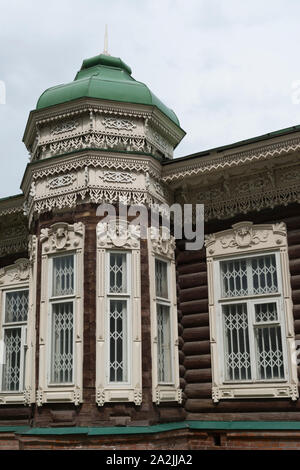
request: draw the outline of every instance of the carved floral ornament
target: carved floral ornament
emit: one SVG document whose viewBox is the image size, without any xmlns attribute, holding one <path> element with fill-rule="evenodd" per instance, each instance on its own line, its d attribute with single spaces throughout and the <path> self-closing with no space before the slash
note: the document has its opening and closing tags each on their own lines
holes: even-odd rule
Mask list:
<svg viewBox="0 0 300 470">
<path fill-rule="evenodd" d="M 52 129 L 51 134 L 56 135 L 67 132 L 70 132 L 76 129 L 77 128 L 79 124 L 78 121 L 74 120 L 68 120 L 70 121 L 65 121 L 58 124 Z"/>
<path fill-rule="evenodd" d="M 150 227 L 149 231 L 151 240 L 152 247 L 152 251 L 156 254 L 165 256 L 173 259 L 175 255 L 174 256 L 176 245 L 174 237 L 170 234 L 170 230 L 165 227 L 161 227 L 159 230 L 157 227 Z"/>
<path fill-rule="evenodd" d="M 105 182 L 128 183 L 133 183 L 136 179 L 136 175 L 132 174 L 133 173 L 122 172 L 108 171 L 104 171 L 102 175 L 99 177 Z"/>
<path fill-rule="evenodd" d="M 30 274 L 30 261 L 26 258 L 21 258 L 16 260 L 14 264 L 0 269 L 0 285 L 13 283 L 14 282 L 19 282 L 28 281 Z"/>
<path fill-rule="evenodd" d="M 104 126 L 104 127 L 114 129 L 118 131 L 120 130 L 133 131 L 136 127 L 136 125 L 131 122 L 131 121 L 123 119 L 113 118 L 105 118 L 102 122 Z"/>
<path fill-rule="evenodd" d="M 82 247 L 83 238 L 84 234 L 84 227 L 83 223 L 79 222 L 72 225 L 65 223 L 58 223 L 54 224 L 49 228 L 41 229 L 40 240 L 43 245 L 43 252 L 45 253 L 56 252 L 61 250 L 72 249 L 77 249 Z"/>
<path fill-rule="evenodd" d="M 209 256 L 221 254 L 228 252 L 240 252 L 246 249 L 248 250 L 252 250 L 277 246 L 284 246 L 286 243 L 286 227 L 284 223 L 255 225 L 251 222 L 245 222 L 247 221 L 234 224 L 231 229 L 206 236 L 205 245 Z"/>
<path fill-rule="evenodd" d="M 67 174 L 65 175 L 61 175 L 57 177 L 50 179 L 47 183 L 47 187 L 50 189 L 55 189 L 66 186 L 71 186 L 69 185 L 73 184 L 76 179 L 76 176 L 73 174 Z"/>
<path fill-rule="evenodd" d="M 99 222 L 97 226 L 97 240 L 99 248 L 107 248 L 109 247 L 139 249 L 140 245 L 140 226 L 132 224 L 128 224 L 127 221 L 121 219 L 117 219 L 112 221 L 106 222 Z"/>
</svg>

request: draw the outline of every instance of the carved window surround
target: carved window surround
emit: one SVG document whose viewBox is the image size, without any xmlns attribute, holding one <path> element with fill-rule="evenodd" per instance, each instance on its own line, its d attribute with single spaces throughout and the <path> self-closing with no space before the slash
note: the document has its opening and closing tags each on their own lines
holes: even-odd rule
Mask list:
<svg viewBox="0 0 300 470">
<path fill-rule="evenodd" d="M 174 237 L 166 232 L 163 233 L 152 227 L 148 229 L 148 248 L 149 268 L 150 290 L 151 337 L 152 375 L 152 400 L 158 405 L 162 402 L 178 401 L 180 404 L 182 400 L 182 390 L 180 389 L 179 378 L 178 334 L 177 302 L 176 291 L 175 243 Z M 156 259 L 167 262 L 168 267 L 170 310 L 170 330 L 172 382 L 167 384 L 159 383 L 158 378 L 158 348 L 157 325 L 157 303 L 156 292 L 155 263 Z"/>
<path fill-rule="evenodd" d="M 298 397 L 298 391 L 297 366 L 292 359 L 295 346 L 294 341 L 294 330 L 288 252 L 286 227 L 284 223 L 255 225 L 251 222 L 241 222 L 233 225 L 231 229 L 206 236 L 206 244 L 208 278 L 210 335 L 213 383 L 212 394 L 213 401 L 217 403 L 220 399 L 263 398 L 290 398 L 295 401 Z M 224 374 L 223 369 L 224 355 L 222 345 L 221 307 L 220 303 L 221 295 L 220 261 L 245 258 L 255 255 L 264 255 L 273 254 L 276 259 L 279 290 L 277 295 L 282 319 L 282 341 L 284 352 L 284 364 L 286 372 L 284 380 L 275 380 L 245 381 L 225 382 L 222 378 Z M 243 296 L 238 299 L 246 303 L 248 298 Z"/>
<path fill-rule="evenodd" d="M 53 224 L 50 228 L 42 229 L 40 236 L 40 241 L 42 248 L 41 291 L 40 316 L 39 357 L 39 384 L 36 401 L 38 406 L 48 402 L 69 402 L 74 403 L 77 407 L 82 401 L 82 378 L 83 356 L 83 313 L 84 257 L 84 237 L 85 231 L 84 224 L 80 222 L 75 224 L 59 223 Z M 50 385 L 50 372 L 49 368 L 51 349 L 50 304 L 49 300 L 50 296 L 52 258 L 56 255 L 63 255 L 65 254 L 74 254 L 75 278 L 74 323 L 73 331 L 74 339 L 73 362 L 73 382 L 69 384 L 61 384 Z"/>
<path fill-rule="evenodd" d="M 13 265 L 5 267 L 0 270 L 0 324 L 3 325 L 4 315 L 4 299 L 6 292 L 11 292 L 29 288 L 27 323 L 26 329 L 27 333 L 27 337 L 25 341 L 26 347 L 26 353 L 24 363 L 24 388 L 22 391 L 0 392 L 0 404 L 20 404 L 29 405 L 35 402 L 35 314 L 36 284 L 36 249 L 37 241 L 35 236 L 30 236 L 29 241 L 29 259 L 19 259 Z M 1 328 L 0 335 L 0 339 L 3 340 L 3 332 Z"/>
<path fill-rule="evenodd" d="M 140 262 L 140 244 L 139 231 L 133 226 L 128 226 L 125 221 L 118 220 L 115 226 L 100 221 L 97 226 L 97 263 L 96 290 L 97 294 L 96 321 L 96 401 L 99 406 L 103 406 L 107 402 L 133 402 L 139 406 L 142 401 L 142 377 L 141 354 L 141 290 L 140 275 L 141 271 Z M 130 277 L 129 282 L 131 286 L 130 293 L 130 301 L 131 307 L 128 311 L 129 318 L 128 325 L 128 382 L 118 383 L 109 382 L 108 371 L 109 352 L 108 309 L 108 295 L 107 297 L 109 279 L 108 274 L 109 267 L 108 262 L 108 255 L 110 251 L 127 254 L 127 259 L 131 267 L 128 271 Z"/>
</svg>

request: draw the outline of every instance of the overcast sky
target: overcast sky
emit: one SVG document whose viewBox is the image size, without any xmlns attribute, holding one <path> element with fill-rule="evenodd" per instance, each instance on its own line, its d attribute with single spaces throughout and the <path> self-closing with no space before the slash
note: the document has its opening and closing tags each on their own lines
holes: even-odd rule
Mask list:
<svg viewBox="0 0 300 470">
<path fill-rule="evenodd" d="M 176 150 L 176 157 L 222 145 L 294 125 L 300 124 L 300 105 L 292 102 L 292 84 L 300 80 L 299 41 L 300 0 L 84 0 L 0 0 L 0 80 L 6 84 L 6 104 L 0 104 L 0 151 L 1 158 L 0 197 L 17 194 L 28 157 L 22 138 L 29 112 L 34 109 L 39 95 L 48 87 L 73 80 L 84 59 L 102 53 L 105 22 L 109 25 L 109 53 L 122 58 L 132 69 L 134 78 L 147 84 L 156 95 L 177 113 L 181 124 L 187 135 Z"/>
</svg>

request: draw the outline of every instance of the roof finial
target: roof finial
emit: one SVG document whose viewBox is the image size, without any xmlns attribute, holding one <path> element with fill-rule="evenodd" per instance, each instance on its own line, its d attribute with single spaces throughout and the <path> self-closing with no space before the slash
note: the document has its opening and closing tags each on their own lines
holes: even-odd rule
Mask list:
<svg viewBox="0 0 300 470">
<path fill-rule="evenodd" d="M 111 55 L 108 52 L 108 32 L 107 23 L 105 26 L 104 46 L 103 54 L 106 55 Z"/>
</svg>

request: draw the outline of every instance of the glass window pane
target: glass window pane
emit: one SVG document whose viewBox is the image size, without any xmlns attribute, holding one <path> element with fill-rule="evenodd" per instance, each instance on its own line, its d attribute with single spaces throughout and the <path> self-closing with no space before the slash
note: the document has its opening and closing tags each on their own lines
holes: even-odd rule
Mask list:
<svg viewBox="0 0 300 470">
<path fill-rule="evenodd" d="M 251 379 L 250 351 L 249 344 L 248 322 L 247 309 L 247 303 L 241 304 L 222 305 L 223 314 L 224 332 L 225 354 L 225 378 L 230 381 L 245 380 Z"/>
<path fill-rule="evenodd" d="M 167 299 L 169 297 L 168 292 L 168 263 L 163 261 L 155 259 L 155 266 L 156 288 L 156 296 L 158 297 L 165 298 Z"/>
<path fill-rule="evenodd" d="M 258 378 L 265 380 L 280 379 L 284 378 L 284 370 L 282 346 L 281 331 L 281 326 L 271 326 L 267 327 L 256 327 L 256 344 L 257 358 Z"/>
<path fill-rule="evenodd" d="M 110 261 L 109 284 L 109 293 L 127 293 L 127 284 L 126 261 L 126 253 L 110 253 Z"/>
<path fill-rule="evenodd" d="M 66 302 L 64 303 L 56 303 L 52 305 L 52 353 L 51 376 L 52 383 L 69 383 L 73 381 L 73 325 L 74 321 L 73 316 L 73 302 Z"/>
<path fill-rule="evenodd" d="M 7 292 L 5 298 L 5 323 L 18 322 L 23 322 L 27 321 L 28 307 L 28 290 L 22 290 L 24 291 Z"/>
<path fill-rule="evenodd" d="M 53 258 L 53 281 L 52 296 L 61 296 L 70 295 L 74 294 L 74 255 L 67 255 Z"/>
<path fill-rule="evenodd" d="M 222 261 L 221 264 L 222 293 L 222 297 L 232 297 L 243 296 L 248 295 L 247 266 L 246 259 L 240 259 L 238 260 Z"/>
<path fill-rule="evenodd" d="M 158 382 L 163 383 L 172 382 L 172 369 L 171 346 L 171 336 L 170 313 L 170 309 L 168 306 L 157 304 L 157 327 L 158 349 Z"/>
<path fill-rule="evenodd" d="M 109 327 L 110 331 L 109 338 L 110 338 L 109 345 L 109 351 L 110 355 L 109 360 L 110 382 L 125 382 L 128 380 L 127 373 L 127 310 L 127 300 L 110 300 Z"/>
<path fill-rule="evenodd" d="M 20 379 L 21 357 L 21 328 L 10 328 L 4 330 L 5 359 L 5 363 L 3 364 L 2 385 L 2 391 L 19 391 L 20 387 Z"/>
<path fill-rule="evenodd" d="M 256 304 L 255 307 L 255 321 L 258 322 L 262 322 L 277 321 L 278 319 L 277 310 L 277 306 L 276 302 L 271 302 L 269 303 Z"/>
<path fill-rule="evenodd" d="M 265 294 L 278 292 L 278 288 L 276 268 L 276 264 L 275 255 L 270 255 L 254 258 L 251 261 L 253 281 L 253 294 Z"/>
</svg>

